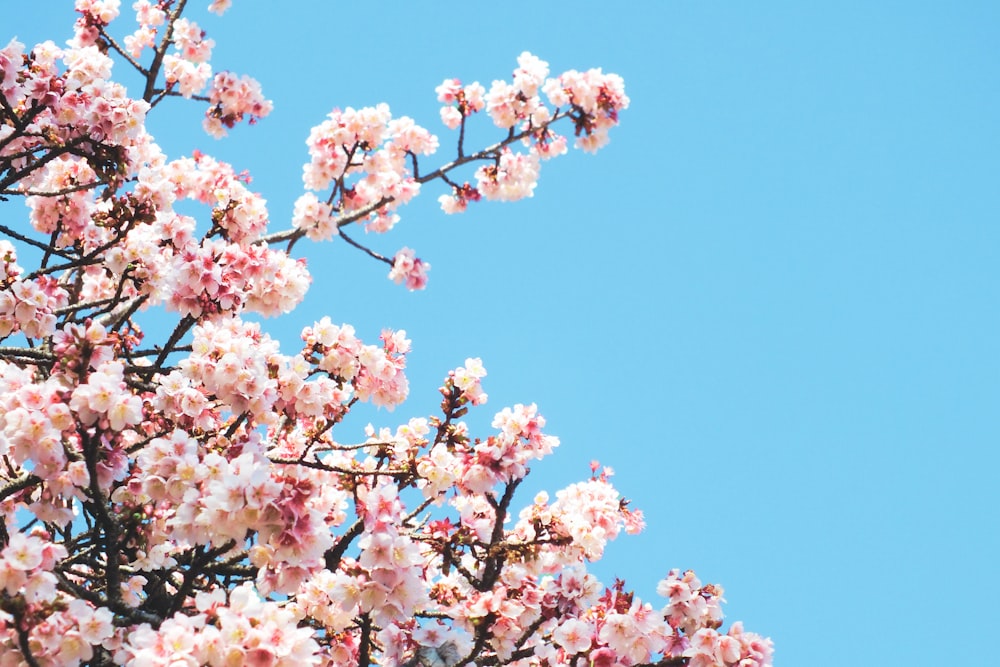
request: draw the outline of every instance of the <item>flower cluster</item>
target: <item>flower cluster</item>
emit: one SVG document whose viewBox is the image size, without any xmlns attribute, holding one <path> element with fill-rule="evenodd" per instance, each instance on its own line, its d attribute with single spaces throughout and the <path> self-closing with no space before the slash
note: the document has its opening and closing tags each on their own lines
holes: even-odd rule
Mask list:
<svg viewBox="0 0 1000 667">
<path fill-rule="evenodd" d="M 205 34 L 195 22 L 184 19 L 174 21 L 172 37 L 176 52 L 167 54 L 163 58 L 165 78 L 169 86 L 176 86 L 182 96 L 189 98 L 203 90 L 212 74 L 212 68 L 208 63 L 214 43 L 212 39 L 205 39 Z M 148 24 L 140 24 L 139 33 L 133 36 L 132 49 L 142 46 L 152 46 L 151 40 L 147 36 L 152 27 Z M 159 15 L 151 12 L 153 21 L 159 19 Z M 140 6 L 141 11 L 145 11 L 145 7 Z M 139 55 L 133 51 L 134 57 Z"/>
<path fill-rule="evenodd" d="M 132 630 L 114 656 L 118 664 L 159 666 L 188 665 L 207 665 L 214 667 L 229 665 L 268 665 L 272 667 L 302 667 L 320 664 L 318 645 L 307 628 L 295 628 L 292 613 L 275 603 L 261 599 L 249 585 L 242 585 L 229 592 L 219 589 L 198 594 L 195 600 L 197 613 L 193 615 L 178 613 L 165 620 L 157 629 L 145 623 Z"/>
<path fill-rule="evenodd" d="M 599 69 L 592 69 L 585 72 L 569 71 L 557 78 L 546 82 L 544 90 L 552 104 L 559 106 L 569 105 L 573 110 L 571 115 L 576 125 L 577 145 L 587 151 L 594 152 L 607 143 L 609 130 L 617 124 L 620 111 L 628 108 L 630 100 L 625 94 L 623 80 L 615 74 L 605 74 Z"/>
<path fill-rule="evenodd" d="M 68 601 L 60 601 L 59 606 L 46 607 L 41 605 L 33 606 L 20 619 L 26 628 L 23 636 L 32 650 L 32 655 L 37 664 L 54 664 L 75 667 L 94 658 L 101 645 L 114 641 L 113 615 L 107 608 L 96 608 L 81 599 L 72 599 Z M 6 623 L 0 633 L 0 651 L 4 655 L 16 656 L 22 649 L 22 638 L 15 623 Z"/>
<path fill-rule="evenodd" d="M 121 431 L 131 426 L 139 424 L 143 417 L 142 400 L 137 396 L 128 392 L 124 377 L 124 363 L 120 360 L 113 360 L 103 363 L 87 376 L 87 380 L 76 387 L 70 396 L 70 407 L 84 425 L 91 425 L 100 420 L 107 420 L 107 428 L 115 431 Z"/>
<path fill-rule="evenodd" d="M 53 572 L 56 563 L 67 557 L 67 551 L 64 546 L 54 543 L 40 534 L 27 534 L 20 532 L 14 532 L 8 537 L 6 545 L 0 552 L 0 588 L 9 596 L 22 596 L 26 602 L 33 603 L 52 601 L 55 597 L 58 580 Z"/>
<path fill-rule="evenodd" d="M 525 51 L 518 58 L 518 68 L 514 71 L 512 84 L 502 81 L 494 81 L 485 99 L 487 112 L 497 127 L 508 129 L 520 123 L 527 123 L 533 125 L 541 125 L 551 118 L 551 113 L 544 105 L 538 95 L 539 89 L 544 82 L 549 72 L 548 63 Z"/>
<path fill-rule="evenodd" d="M 76 0 L 75 9 L 81 15 L 75 25 L 75 39 L 84 44 L 92 44 L 99 38 L 99 29 L 106 26 L 119 16 L 120 10 L 120 0 Z"/>
<path fill-rule="evenodd" d="M 688 667 L 763 667 L 771 664 L 773 653 L 772 641 L 755 633 L 745 632 L 741 622 L 731 624 L 729 631 L 723 635 L 713 628 L 702 628 L 691 638 L 690 647 L 684 651 L 683 655 L 689 658 Z"/>
<path fill-rule="evenodd" d="M 487 373 L 480 358 L 467 358 L 464 365 L 450 372 L 449 379 L 454 387 L 458 389 L 461 394 L 461 398 L 473 405 L 481 405 L 487 403 L 488 395 L 482 390 L 482 379 Z"/>
<path fill-rule="evenodd" d="M 224 72 L 215 75 L 209 62 L 215 43 L 195 22 L 169 11 L 170 3 L 136 0 L 133 6 L 138 27 L 125 37 L 119 49 L 128 55 L 134 63 L 144 56 L 145 49 L 157 49 L 157 38 L 167 39 L 173 50 L 159 55 L 167 92 L 190 98 L 201 93 L 211 80 L 212 84 L 208 97 L 210 105 L 203 123 L 204 128 L 211 136 L 222 137 L 231 128 L 246 117 L 253 123 L 269 114 L 273 105 L 263 97 L 259 83 L 252 78 Z M 106 46 L 113 41 L 105 29 L 119 14 L 120 0 L 77 0 L 76 7 L 81 16 L 76 25 L 74 43 L 78 46 Z M 221 15 L 229 6 L 231 0 L 214 0 L 208 9 Z"/>
<path fill-rule="evenodd" d="M 5 600 L 4 611 L 0 611 L 0 655 L 15 657 L 21 652 L 26 642 L 31 648 L 36 664 L 56 664 L 74 667 L 94 657 L 95 649 L 112 639 L 114 633 L 113 614 L 108 608 L 98 607 L 84 600 L 68 598 L 58 590 L 59 581 L 54 572 L 58 563 L 67 557 L 68 551 L 63 545 L 54 543 L 49 535 L 37 530 L 31 533 L 15 532 L 10 534 L 6 545 L 0 552 L 0 588 Z"/>
<path fill-rule="evenodd" d="M 500 430 L 498 435 L 492 436 L 470 448 L 459 450 L 462 473 L 459 480 L 460 486 L 474 493 L 481 493 L 501 483 L 507 483 L 523 478 L 528 472 L 527 464 L 532 459 L 540 459 L 550 454 L 558 444 L 558 439 L 553 436 L 544 435 L 541 430 L 545 423 L 544 418 L 537 414 L 537 407 L 533 404 L 529 406 L 518 404 L 512 408 L 505 408 L 495 416 L 491 426 Z"/>
<path fill-rule="evenodd" d="M 57 281 L 47 276 L 40 276 L 32 280 L 21 278 L 22 268 L 18 265 L 15 249 L 9 242 L 0 241 L 0 339 L 19 331 L 29 338 L 43 338 L 54 333 L 56 326 L 55 310 L 66 305 L 69 296 L 65 289 L 59 285 Z"/>
<path fill-rule="evenodd" d="M 78 188 L 97 182 L 97 175 L 86 161 L 63 156 L 50 162 L 39 171 L 32 188 L 47 193 L 66 193 L 55 196 L 30 196 L 24 201 L 31 210 L 30 218 L 33 228 L 44 234 L 56 234 L 56 244 L 60 247 L 69 246 L 79 241 L 90 241 L 89 246 L 97 239 L 89 238 L 101 233 L 92 223 L 92 218 L 97 209 L 93 190 Z"/>
<path fill-rule="evenodd" d="M 127 498 L 130 503 L 153 504 L 162 523 L 161 532 L 149 534 L 137 563 L 144 570 L 177 563 L 172 558 L 178 541 L 215 546 L 224 550 L 251 531 L 259 537 L 248 557 L 259 570 L 256 584 L 260 591 L 290 593 L 321 568 L 323 555 L 332 545 L 331 527 L 344 521 L 345 493 L 330 482 L 330 476 L 320 472 L 289 466 L 272 466 L 262 453 L 260 440 L 251 435 L 242 440 L 216 440 L 211 448 L 203 446 L 182 431 L 176 430 L 168 437 L 154 439 L 136 460 L 144 474 L 141 483 L 132 487 Z"/>
<path fill-rule="evenodd" d="M 484 98 L 485 90 L 478 82 L 469 85 L 463 86 L 459 79 L 447 79 L 435 89 L 438 94 L 438 101 L 445 103 L 440 112 L 442 122 L 450 129 L 457 129 L 466 117 L 483 109 L 487 105 Z"/>
<path fill-rule="evenodd" d="M 272 102 L 264 97 L 259 82 L 248 76 L 238 76 L 228 72 L 221 72 L 214 77 L 209 95 L 210 107 L 205 116 L 202 127 L 212 136 L 218 138 L 225 136 L 227 131 L 248 116 L 251 124 L 269 115 L 273 108 Z"/>
<path fill-rule="evenodd" d="M 664 609 L 664 614 L 672 627 L 680 629 L 691 636 L 701 628 L 718 628 L 722 621 L 721 603 L 723 602 L 721 587 L 710 585 L 703 587 L 693 571 L 687 570 L 683 574 L 678 570 L 673 570 L 658 584 L 657 592 L 671 601 Z"/>
<path fill-rule="evenodd" d="M 218 322 L 208 321 L 195 327 L 193 334 L 192 353 L 179 364 L 181 372 L 209 395 L 216 397 L 224 408 L 236 414 L 247 413 L 262 421 L 270 420 L 271 410 L 279 397 L 278 381 L 272 370 L 280 361 L 278 346 L 257 324 L 230 318 Z"/>
<path fill-rule="evenodd" d="M 463 212 L 467 209 L 469 202 L 479 201 L 483 195 L 476 189 L 467 182 L 460 186 L 453 187 L 453 194 L 449 195 L 441 195 L 438 200 L 444 213 L 449 214 L 459 213 Z"/>
<path fill-rule="evenodd" d="M 477 191 L 488 200 L 513 201 L 532 196 L 538 180 L 540 164 L 537 154 L 532 153 L 526 154 L 514 153 L 505 148 L 495 165 L 482 166 L 475 174 L 477 181 Z"/>
<path fill-rule="evenodd" d="M 600 559 L 608 541 L 615 538 L 626 524 L 620 495 L 609 482 L 603 479 L 592 479 L 572 485 L 556 493 L 556 502 L 552 504 L 550 511 L 556 516 L 584 557 L 591 561 Z"/>
<path fill-rule="evenodd" d="M 138 59 L 142 56 L 144 49 L 154 47 L 158 29 L 167 21 L 167 14 L 159 3 L 154 4 L 147 0 L 136 0 L 132 7 L 136 12 L 136 21 L 139 26 L 134 32 L 124 38 L 124 44 L 127 51 L 134 59 Z"/>
<path fill-rule="evenodd" d="M 409 290 L 415 290 L 424 289 L 427 284 L 427 273 L 431 268 L 430 264 L 416 257 L 413 250 L 409 248 L 402 248 L 395 256 L 392 263 L 392 267 L 389 273 L 389 278 L 398 284 L 404 283 Z"/>
<path fill-rule="evenodd" d="M 208 239 L 197 245 L 191 244 L 174 256 L 170 273 L 172 277 L 168 301 L 169 307 L 183 315 L 199 318 L 225 312 L 237 312 L 244 307 L 268 316 L 289 312 L 302 300 L 311 280 L 303 262 L 291 259 L 286 253 L 259 244 L 244 246 L 219 240 Z"/>
<path fill-rule="evenodd" d="M 36 152 L 50 147 L 56 151 L 67 145 L 78 145 L 77 154 L 84 154 L 96 173 L 106 177 L 117 172 L 126 155 L 123 150 L 136 142 L 144 132 L 144 118 L 149 106 L 146 102 L 129 98 L 123 85 L 110 81 L 113 61 L 96 46 L 83 44 L 59 50 L 52 42 L 40 43 L 30 54 L 25 54 L 23 44 L 13 39 L 0 52 L 0 90 L 11 122 L 0 124 L 0 160 L 11 159 L 12 165 L 29 173 L 21 186 L 28 191 L 35 185 L 30 176 L 32 164 L 43 165 L 46 161 L 34 161 Z M 66 68 L 60 72 L 60 63 Z"/>
<path fill-rule="evenodd" d="M 449 79 L 437 88 L 438 100 L 447 103 L 441 110 L 442 122 L 451 129 L 459 128 L 468 116 L 484 108 L 496 126 L 509 130 L 529 148 L 528 153 L 516 153 L 505 147 L 489 156 L 492 163 L 480 167 L 475 174 L 476 186 L 452 184 L 452 193 L 438 197 L 442 210 L 448 214 L 465 211 L 468 203 L 484 197 L 491 200 L 512 201 L 532 196 L 539 177 L 540 161 L 564 154 L 567 150 L 567 139 L 550 128 L 553 122 L 568 116 L 574 123 L 578 147 L 593 152 L 608 142 L 608 130 L 618 123 L 618 113 L 629 105 L 621 77 L 595 69 L 582 73 L 572 70 L 554 78 L 549 78 L 549 64 L 525 51 L 518 59 L 518 68 L 513 72 L 512 82 L 494 81 L 488 93 L 477 82 L 463 87 L 458 79 Z M 547 106 L 540 95 L 543 91 L 554 108 Z"/>
<path fill-rule="evenodd" d="M 364 525 L 364 532 L 358 543 L 361 553 L 356 565 L 364 573 L 359 578 L 358 604 L 361 612 L 371 613 L 377 624 L 384 627 L 390 623 L 404 621 L 419 607 L 426 607 L 428 600 L 423 574 L 425 559 L 409 535 L 400 532 L 399 528 L 403 524 L 402 507 L 395 484 L 384 484 L 371 488 L 359 489 L 358 501 Z"/>
<path fill-rule="evenodd" d="M 438 146 L 438 139 L 408 117 L 392 118 L 388 105 L 382 104 L 375 107 L 336 109 L 329 114 L 328 120 L 313 128 L 307 141 L 311 161 L 304 166 L 303 181 L 309 190 L 320 191 L 335 185 L 330 201 L 337 199 L 336 209 L 340 215 L 356 214 L 365 224 L 366 230 L 382 233 L 392 228 L 398 220 L 396 209 L 410 200 L 419 192 L 420 185 L 410 169 L 417 156 L 434 154 Z M 331 208 L 318 207 L 315 195 L 307 192 L 296 204 L 295 224 L 312 238 L 321 239 L 329 238 L 338 226 L 329 219 Z"/>
<path fill-rule="evenodd" d="M 306 345 L 302 356 L 314 361 L 318 370 L 323 371 L 338 384 L 346 399 L 354 391 L 359 400 L 370 401 L 377 406 L 393 408 L 404 400 L 408 392 L 408 383 L 404 371 L 406 363 L 405 356 L 410 349 L 410 342 L 406 337 L 405 331 L 384 331 L 381 336 L 382 346 L 366 345 L 356 337 L 351 325 L 335 326 L 327 316 L 320 321 L 302 331 L 302 338 Z"/>
<path fill-rule="evenodd" d="M 332 206 L 327 203 L 321 202 L 313 192 L 306 192 L 298 198 L 295 204 L 292 219 L 293 226 L 297 229 L 303 230 L 306 236 L 311 240 L 318 241 L 331 238 L 337 230 L 337 222 L 332 213 Z"/>
<path fill-rule="evenodd" d="M 232 166 L 196 151 L 192 157 L 176 160 L 165 166 L 176 197 L 193 199 L 212 207 L 212 223 L 221 229 L 227 239 L 245 245 L 258 239 L 267 227 L 268 217 L 266 202 L 259 194 L 251 192 L 246 186 L 249 181 L 248 174 L 236 174 Z"/>
<path fill-rule="evenodd" d="M 66 453 L 62 443 L 62 431 L 73 426 L 73 421 L 68 408 L 62 399 L 60 388 L 53 383 L 35 383 L 30 372 L 20 369 L 14 364 L 3 362 L 0 366 L 0 407 L 2 411 L 0 415 L 0 452 L 15 466 L 20 468 L 27 464 L 33 465 L 33 473 L 44 478 L 55 477 L 65 468 L 67 461 Z"/>
</svg>

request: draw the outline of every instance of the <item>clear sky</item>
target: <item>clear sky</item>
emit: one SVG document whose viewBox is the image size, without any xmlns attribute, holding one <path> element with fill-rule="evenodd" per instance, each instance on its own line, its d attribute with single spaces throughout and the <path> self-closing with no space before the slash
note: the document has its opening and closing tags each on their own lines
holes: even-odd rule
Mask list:
<svg viewBox="0 0 1000 667">
<path fill-rule="evenodd" d="M 728 618 L 775 639 L 778 666 L 990 664 L 995 659 L 1000 552 L 998 533 L 1000 401 L 1000 186 L 1000 3 L 897 1 L 376 3 L 238 1 L 222 20 L 207 14 L 192 0 L 199 22 L 217 42 L 212 65 L 257 77 L 276 108 L 272 116 L 217 143 L 192 127 L 202 110 L 176 102 L 154 114 L 150 128 L 171 158 L 199 148 L 252 173 L 277 225 L 286 225 L 301 184 L 305 137 L 331 108 L 389 103 L 395 114 L 412 116 L 442 138 L 441 162 L 449 158 L 449 131 L 439 124 L 433 90 L 446 76 L 489 83 L 510 76 L 518 54 L 528 49 L 559 70 L 598 67 L 623 75 L 632 104 L 608 146 L 595 157 L 578 152 L 545 164 L 535 198 L 514 204 L 481 204 L 464 216 L 441 215 L 430 187 L 391 234 L 366 240 L 385 254 L 410 245 L 433 266 L 427 291 L 412 294 L 385 279 L 386 268 L 341 243 L 295 246 L 308 260 L 315 282 L 306 302 L 290 316 L 267 324 L 290 352 L 301 327 L 327 314 L 373 341 L 382 327 L 406 328 L 415 346 L 410 356 L 412 401 L 394 413 L 373 413 L 353 422 L 359 436 L 367 418 L 385 427 L 433 411 L 441 378 L 470 355 L 483 357 L 490 403 L 473 421 L 484 436 L 492 412 L 514 402 L 536 402 L 563 444 L 555 456 L 536 466 L 529 487 L 553 490 L 587 475 L 591 458 L 615 468 L 617 484 L 648 517 L 645 535 L 618 540 L 596 570 L 606 583 L 622 575 L 656 606 L 655 582 L 675 566 L 725 586 Z M 68 39 L 72 2 L 0 2 L 0 40 Z"/>
</svg>

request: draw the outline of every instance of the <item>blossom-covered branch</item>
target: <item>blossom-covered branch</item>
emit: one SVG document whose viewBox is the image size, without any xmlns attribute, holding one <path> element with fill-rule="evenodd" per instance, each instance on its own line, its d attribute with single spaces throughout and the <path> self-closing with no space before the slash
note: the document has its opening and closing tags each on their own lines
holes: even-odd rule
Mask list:
<svg viewBox="0 0 1000 667">
<path fill-rule="evenodd" d="M 595 69 L 550 76 L 548 64 L 523 52 L 510 80 L 485 87 L 449 79 L 436 89 L 443 123 L 455 139 L 455 156 L 428 168 L 441 140 L 406 116 L 392 116 L 387 106 L 335 110 L 308 134 L 304 184 L 287 229 L 274 231 L 264 197 L 250 190 L 250 176 L 204 152 L 172 157 L 146 131 L 146 115 L 180 101 L 206 106 L 203 128 L 214 137 L 266 117 L 272 106 L 255 80 L 211 67 L 213 41 L 186 13 L 185 0 L 137 0 L 133 25 L 125 27 L 118 0 L 76 0 L 76 34 L 65 48 L 46 41 L 29 49 L 14 39 L 0 50 L 0 200 L 24 200 L 27 225 L 0 225 L 0 654 L 10 665 L 303 665 L 445 667 L 476 665 L 632 667 L 770 665 L 771 643 L 735 623 L 722 633 L 721 587 L 702 584 L 692 572 L 670 571 L 660 584 L 661 607 L 640 600 L 619 581 L 605 588 L 587 570 L 613 538 L 643 529 L 643 519 L 611 484 L 611 470 L 595 463 L 584 481 L 525 500 L 517 494 L 533 462 L 551 455 L 558 444 L 535 405 L 517 405 L 496 411 L 489 434 L 474 435 L 464 417 L 487 403 L 482 360 L 469 358 L 444 379 L 438 413 L 346 436 L 344 419 L 360 402 L 395 410 L 408 397 L 406 332 L 385 330 L 374 343 L 362 341 L 353 327 L 324 317 L 303 329 L 298 343 L 284 348 L 246 314 L 281 316 L 299 304 L 312 281 L 304 261 L 290 255 L 296 241 L 340 238 L 390 267 L 389 278 L 412 289 L 425 287 L 429 265 L 408 248 L 385 254 L 357 240 L 349 225 L 385 234 L 399 221 L 399 210 L 426 186 L 438 186 L 443 212 L 458 213 L 477 200 L 512 201 L 533 195 L 543 161 L 568 152 L 569 130 L 584 151 L 601 148 L 629 103 L 621 78 Z M 488 116 L 499 138 L 485 149 L 467 147 L 467 125 Z M 112 75 L 117 62 L 143 77 L 142 97 L 133 99 Z M 159 336 L 146 336 L 153 306 L 172 317 Z M 204 206 L 200 218 L 180 212 L 185 199 Z M 222 14 L 230 2 L 215 0 L 208 8 Z"/>
</svg>

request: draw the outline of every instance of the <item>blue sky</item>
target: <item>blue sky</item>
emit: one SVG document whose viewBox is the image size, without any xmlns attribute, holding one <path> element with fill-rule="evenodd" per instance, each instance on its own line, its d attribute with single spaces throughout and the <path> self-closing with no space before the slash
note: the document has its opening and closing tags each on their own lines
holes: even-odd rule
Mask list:
<svg viewBox="0 0 1000 667">
<path fill-rule="evenodd" d="M 514 402 L 537 402 L 563 447 L 535 468 L 529 487 L 555 489 L 586 476 L 591 458 L 616 468 L 618 486 L 647 516 L 647 533 L 615 543 L 596 570 L 606 582 L 621 575 L 656 605 L 655 584 L 671 567 L 689 568 L 726 588 L 728 618 L 775 639 L 778 665 L 939 665 L 945 656 L 987 665 L 1000 588 L 997 522 L 1000 258 L 1000 81 L 996 35 L 1000 5 L 990 2 L 598 2 L 473 4 L 308 2 L 276 4 L 237 1 L 225 18 L 193 14 L 217 43 L 212 65 L 257 77 L 276 106 L 271 117 L 218 143 L 197 131 L 200 109 L 177 102 L 154 113 L 150 127 L 171 158 L 199 148 L 251 172 L 277 226 L 286 224 L 301 187 L 306 135 L 332 108 L 385 103 L 438 133 L 446 161 L 450 134 L 438 121 L 433 89 L 446 76 L 488 82 L 509 76 L 518 54 L 528 49 L 559 70 L 598 67 L 623 75 L 632 104 L 608 147 L 595 157 L 577 152 L 545 164 L 535 198 L 514 204 L 481 204 L 464 216 L 442 216 L 431 186 L 390 235 L 366 239 L 387 254 L 407 244 L 433 265 L 428 291 L 413 294 L 385 280 L 386 268 L 342 244 L 296 245 L 314 272 L 314 287 L 299 310 L 267 326 L 292 351 L 300 328 L 327 314 L 373 340 L 382 327 L 406 328 L 415 345 L 410 357 L 412 401 L 398 411 L 364 414 L 353 424 L 359 434 L 368 418 L 387 427 L 433 410 L 440 378 L 470 355 L 484 358 L 490 404 L 470 420 L 485 430 L 493 412 Z M 46 1 L 6 11 L 0 40 L 67 39 L 70 24 Z"/>
</svg>

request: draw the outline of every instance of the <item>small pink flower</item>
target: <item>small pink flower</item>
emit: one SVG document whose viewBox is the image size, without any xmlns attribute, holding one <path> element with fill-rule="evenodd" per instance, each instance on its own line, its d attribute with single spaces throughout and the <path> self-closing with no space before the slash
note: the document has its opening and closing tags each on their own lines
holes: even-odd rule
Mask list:
<svg viewBox="0 0 1000 667">
<path fill-rule="evenodd" d="M 590 648 L 592 642 L 593 628 L 590 624 L 578 619 L 571 618 L 561 623 L 552 636 L 553 640 L 558 644 L 570 655 L 581 653 Z"/>
<path fill-rule="evenodd" d="M 407 288 L 412 291 L 425 288 L 427 284 L 427 273 L 431 268 L 429 264 L 415 257 L 414 251 L 408 248 L 402 248 L 396 255 L 393 262 L 393 266 L 389 274 L 389 278 L 398 284 L 405 282 Z"/>
</svg>

